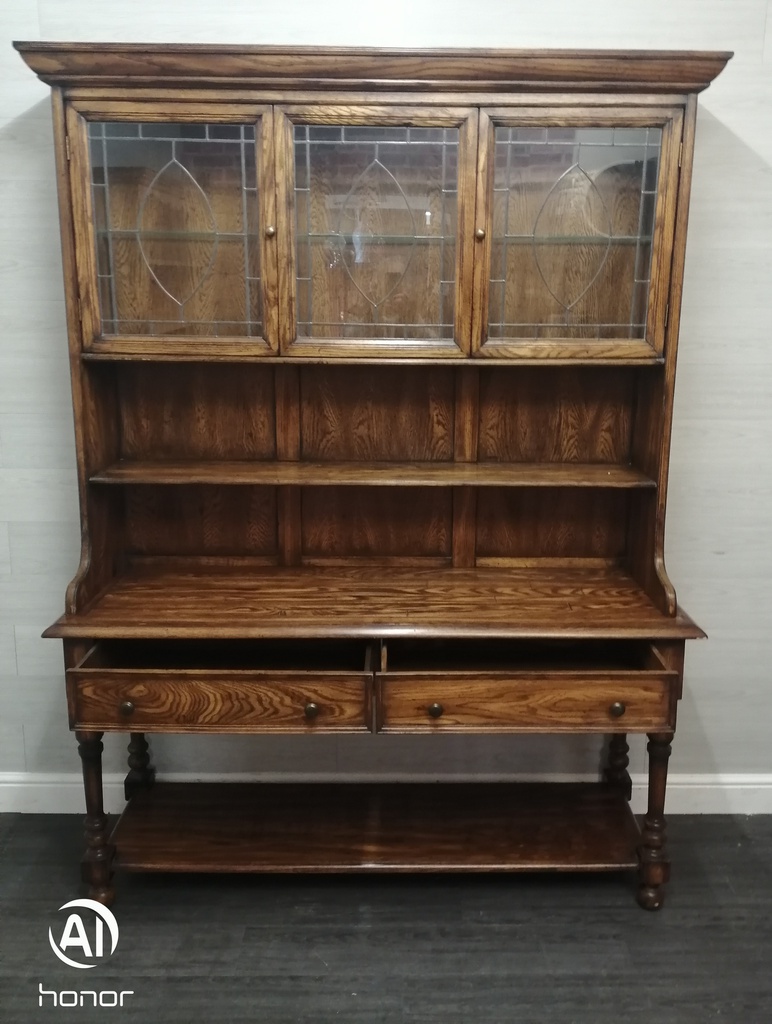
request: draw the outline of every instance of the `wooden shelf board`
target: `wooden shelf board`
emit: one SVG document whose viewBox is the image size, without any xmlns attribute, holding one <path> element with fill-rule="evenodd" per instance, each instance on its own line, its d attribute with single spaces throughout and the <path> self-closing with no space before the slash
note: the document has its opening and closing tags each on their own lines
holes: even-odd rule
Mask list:
<svg viewBox="0 0 772 1024">
<path fill-rule="evenodd" d="M 298 336 L 280 353 L 265 340 L 254 336 L 238 335 L 225 337 L 177 333 L 164 335 L 128 334 L 103 335 L 80 353 L 83 359 L 120 359 L 129 358 L 157 360 L 193 359 L 199 361 L 267 359 L 274 365 L 284 362 L 312 363 L 365 362 L 391 364 L 402 360 L 407 364 L 490 365 L 498 362 L 502 365 L 547 364 L 562 362 L 568 365 L 594 365 L 606 363 L 636 366 L 662 362 L 662 356 L 646 339 L 616 338 L 575 338 L 489 337 L 478 351 L 468 354 L 451 339 L 351 337 L 347 338 Z"/>
<path fill-rule="evenodd" d="M 44 635 L 65 638 L 300 638 L 391 637 L 614 638 L 687 639 L 705 635 L 684 613 L 672 617 L 661 614 L 626 571 L 616 566 L 458 569 L 431 567 L 337 566 L 309 567 L 242 566 L 224 570 L 213 568 L 170 568 L 161 563 L 138 565 L 117 579 L 82 612 L 61 617 Z"/>
<path fill-rule="evenodd" d="M 202 484 L 223 485 L 368 486 L 446 486 L 654 488 L 656 482 L 631 466 L 607 464 L 550 463 L 356 462 L 196 461 L 120 461 L 91 476 L 91 483 L 108 484 L 153 484 L 176 485 Z"/>
<path fill-rule="evenodd" d="M 216 872 L 293 872 L 508 871 L 553 870 L 606 871 L 636 868 L 639 830 L 624 796 L 602 784 L 477 784 L 473 783 L 385 784 L 211 784 L 159 783 L 152 789 L 135 794 L 110 837 L 117 847 L 115 867 L 143 871 Z"/>
<path fill-rule="evenodd" d="M 80 358 L 85 362 L 189 362 L 262 363 L 268 365 L 402 365 L 407 366 L 430 365 L 469 366 L 511 368 L 526 366 L 616 366 L 639 367 L 664 365 L 664 357 L 653 352 L 644 356 L 587 354 L 556 356 L 512 354 L 496 358 L 486 353 L 484 357 L 470 358 L 459 350 L 455 353 L 444 349 L 435 357 L 418 354 L 408 356 L 391 353 L 387 355 L 346 355 L 331 353 L 279 356 L 260 346 L 224 342 L 217 339 L 203 340 L 192 339 L 186 343 L 168 342 L 162 339 L 150 339 L 149 343 L 136 347 L 100 341 L 99 347 L 83 351 Z"/>
</svg>

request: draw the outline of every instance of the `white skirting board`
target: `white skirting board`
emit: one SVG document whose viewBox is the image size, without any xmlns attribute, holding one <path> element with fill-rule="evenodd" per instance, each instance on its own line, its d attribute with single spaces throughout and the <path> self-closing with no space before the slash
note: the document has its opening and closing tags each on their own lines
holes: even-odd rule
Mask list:
<svg viewBox="0 0 772 1024">
<path fill-rule="evenodd" d="M 666 808 L 667 814 L 772 814 L 772 774 L 672 774 L 668 779 Z M 79 774 L 0 773 L 0 812 L 84 814 L 83 780 Z M 351 782 L 504 781 L 540 781 L 547 782 L 594 781 L 595 776 L 541 775 L 509 777 L 501 776 L 409 776 L 355 776 L 320 774 L 203 775 L 185 774 L 166 774 L 162 779 L 177 782 L 329 782 Z M 104 777 L 105 810 L 109 813 L 120 813 L 125 803 L 123 796 L 123 775 L 111 774 Z M 646 810 L 646 776 L 634 774 L 632 807 L 637 814 Z"/>
</svg>

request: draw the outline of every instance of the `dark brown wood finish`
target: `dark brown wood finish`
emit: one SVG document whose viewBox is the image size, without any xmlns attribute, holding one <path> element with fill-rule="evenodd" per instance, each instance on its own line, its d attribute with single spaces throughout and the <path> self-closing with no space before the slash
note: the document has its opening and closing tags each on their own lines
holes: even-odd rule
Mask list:
<svg viewBox="0 0 772 1024">
<path fill-rule="evenodd" d="M 245 672 L 124 671 L 114 669 L 94 672 L 81 671 L 71 674 L 76 726 L 124 732 L 127 725 L 155 732 L 297 733 L 362 732 L 369 728 L 366 717 L 368 679 L 351 674 L 338 677 L 331 673 Z"/>
<path fill-rule="evenodd" d="M 117 850 L 116 867 L 144 871 L 324 872 L 379 871 L 512 871 L 535 870 L 611 871 L 634 868 L 640 833 L 626 800 L 611 788 L 589 784 L 529 785 L 421 784 L 369 785 L 193 785 L 161 783 L 131 801 L 110 838 Z"/>
<path fill-rule="evenodd" d="M 628 771 L 629 765 L 629 748 L 626 733 L 622 732 L 611 735 L 608 752 L 608 762 L 604 772 L 605 779 L 612 785 L 617 787 L 629 801 L 632 794 L 632 781 Z"/>
<path fill-rule="evenodd" d="M 666 848 L 666 825 L 664 810 L 668 763 L 671 752 L 672 733 L 655 733 L 650 735 L 647 747 L 649 758 L 649 784 L 648 807 L 643 824 L 639 849 L 640 863 L 640 882 L 637 898 L 640 905 L 646 910 L 656 910 L 661 907 L 664 897 L 664 887 L 670 876 L 670 863 Z"/>
<path fill-rule="evenodd" d="M 55 85 L 92 84 L 103 87 L 150 83 L 200 86 L 207 83 L 229 86 L 280 84 L 288 89 L 320 84 L 364 91 L 412 86 L 429 90 L 477 86 L 484 82 L 503 91 L 526 88 L 617 92 L 622 90 L 697 92 L 707 87 L 732 56 L 731 52 L 568 50 L 426 50 L 257 46 L 16 42 L 15 46 L 27 64 L 45 81 Z"/>
<path fill-rule="evenodd" d="M 155 781 L 155 771 L 150 762 L 149 745 L 143 733 L 131 733 L 128 748 L 128 761 L 129 771 L 124 781 L 124 790 L 127 801 L 140 789 L 151 787 Z"/>
<path fill-rule="evenodd" d="M 110 906 L 114 897 L 112 882 L 112 864 L 115 848 L 108 840 L 108 819 L 104 812 L 102 785 L 102 731 L 80 731 L 75 733 L 78 741 L 78 750 L 82 763 L 86 807 L 85 832 L 86 849 L 82 865 L 84 881 L 89 884 L 89 898 Z"/>
<path fill-rule="evenodd" d="M 88 816 L 85 875 L 95 899 L 111 900 L 110 861 L 139 870 L 487 870 L 640 868 L 639 903 L 658 908 L 669 868 L 663 844 L 666 767 L 682 687 L 684 640 L 704 635 L 678 605 L 663 557 L 670 435 L 697 94 L 723 69 L 730 53 L 622 51 L 382 50 L 18 43 L 23 59 L 52 89 L 83 546 L 63 615 L 45 634 L 64 639 L 69 717 L 80 742 Z M 593 733 L 609 737 L 602 784 L 595 786 L 154 787 L 145 732 L 309 733 L 374 732 Z M 489 287 L 503 215 L 494 191 L 496 126 L 517 126 L 565 142 L 575 129 L 662 129 L 654 227 L 640 232 L 642 193 L 654 194 L 647 164 L 621 174 L 617 150 L 544 213 L 540 189 L 559 179 L 564 165 L 536 147 L 535 173 L 513 200 L 555 246 L 536 268 L 522 245 L 500 261 L 501 326 L 489 337 Z M 163 189 L 147 207 L 154 172 L 118 155 L 110 202 L 92 193 L 88 125 L 95 121 L 182 126 L 209 144 L 240 125 L 255 126 L 253 182 L 217 147 L 199 185 L 210 209 Z M 594 240 L 593 189 L 611 205 L 618 242 L 585 304 L 588 326 L 558 322 L 542 287 L 543 270 L 567 265 L 565 280 L 585 282 Z M 104 731 L 129 733 L 128 808 L 109 842 L 101 794 L 101 738 Z M 650 735 L 649 807 L 641 837 L 629 812 L 628 732 Z M 143 231 L 156 247 L 157 269 L 190 283 L 194 325 L 157 329 L 168 301 L 138 239 Z M 104 335 L 102 317 L 109 300 L 140 314 L 138 333 Z M 651 287 L 636 286 L 638 247 L 652 252 Z M 295 125 L 321 150 L 296 163 Z M 104 239 L 113 229 L 125 232 L 105 261 Z M 533 338 L 505 335 L 533 320 Z M 205 260 L 214 222 L 219 256 Z M 224 224 L 248 227 L 243 244 Z"/>
<path fill-rule="evenodd" d="M 580 359 L 594 355 L 627 355 L 631 360 L 662 354 L 666 326 L 671 254 L 681 155 L 683 116 L 681 107 L 623 110 L 605 106 L 595 107 L 591 98 L 583 108 L 551 106 L 494 108 L 482 111 L 478 159 L 478 257 L 475 264 L 475 318 L 472 343 L 473 351 L 484 357 L 530 357 Z M 655 218 L 651 241 L 652 257 L 645 337 L 637 339 L 625 329 L 598 331 L 598 338 L 586 337 L 586 330 L 552 322 L 547 339 L 489 338 L 486 324 L 489 305 L 494 226 L 494 132 L 499 127 L 528 127 L 532 129 L 556 129 L 657 127 L 663 131 Z M 612 283 L 598 289 L 595 314 L 602 323 L 625 319 L 631 306 L 633 283 L 639 272 L 634 250 L 623 247 L 609 256 L 608 265 L 613 266 Z M 542 306 L 549 293 L 545 291 L 543 271 L 532 263 L 529 245 L 515 250 L 515 262 L 507 264 L 506 294 L 515 295 L 527 321 L 542 322 Z M 623 179 L 618 180 L 613 232 L 634 237 L 640 225 L 640 196 L 627 194 Z M 546 202 L 538 198 L 533 212 L 545 232 L 558 236 L 566 233 L 567 210 L 558 202 L 551 224 L 544 225 Z M 558 245 L 552 268 L 574 268 L 573 249 Z M 598 229 L 589 217 L 583 228 L 590 233 Z M 591 192 L 598 185 L 586 178 L 587 187 Z M 581 258 L 579 262 L 584 281 L 585 269 Z"/>
<path fill-rule="evenodd" d="M 601 463 L 488 462 L 484 463 L 354 461 L 348 462 L 303 462 L 193 460 L 185 461 L 160 459 L 156 460 L 122 460 L 107 466 L 90 477 L 91 483 L 121 485 L 244 485 L 334 487 L 380 486 L 385 487 L 489 487 L 512 488 L 570 487 L 574 488 L 651 489 L 656 486 L 654 481 L 632 466 Z"/>
<path fill-rule="evenodd" d="M 64 615 L 45 634 L 63 638 L 217 638 L 430 636 L 579 638 L 606 637 L 685 639 L 704 635 L 683 611 L 673 617 L 662 616 L 627 572 L 615 567 L 544 567 L 534 566 L 472 569 L 404 568 L 375 565 L 294 569 L 257 567 L 248 570 L 207 568 L 167 569 L 163 563 L 138 564 L 88 608 L 76 615 Z"/>
<path fill-rule="evenodd" d="M 394 732 L 439 733 L 459 731 L 524 732 L 594 732 L 614 728 L 640 732 L 667 725 L 669 721 L 669 687 L 666 679 L 656 679 L 653 673 L 639 675 L 619 673 L 615 680 L 612 676 L 550 673 L 541 678 L 513 673 L 446 673 L 406 673 L 384 679 L 385 731 Z"/>
</svg>

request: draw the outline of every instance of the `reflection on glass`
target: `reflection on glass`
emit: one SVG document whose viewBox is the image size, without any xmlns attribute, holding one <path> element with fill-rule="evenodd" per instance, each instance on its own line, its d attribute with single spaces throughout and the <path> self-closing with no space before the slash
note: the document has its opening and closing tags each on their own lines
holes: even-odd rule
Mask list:
<svg viewBox="0 0 772 1024">
<path fill-rule="evenodd" d="M 659 128 L 497 128 L 495 139 L 494 212 L 489 310 L 489 338 L 597 339 L 645 337 L 661 135 Z"/>
<path fill-rule="evenodd" d="M 453 339 L 454 330 L 458 140 L 458 129 L 369 126 L 325 126 L 299 125 L 295 127 L 295 184 L 298 333 L 301 337 L 385 339 Z"/>
<path fill-rule="evenodd" d="M 261 336 L 262 325 L 254 126 L 162 123 L 93 123 L 89 124 L 93 203 L 97 249 L 98 290 L 104 334 L 126 335 Z"/>
</svg>

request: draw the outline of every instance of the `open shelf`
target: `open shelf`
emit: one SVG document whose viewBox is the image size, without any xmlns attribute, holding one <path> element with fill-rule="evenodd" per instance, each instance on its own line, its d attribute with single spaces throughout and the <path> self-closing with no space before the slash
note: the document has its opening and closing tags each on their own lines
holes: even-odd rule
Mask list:
<svg viewBox="0 0 772 1024">
<path fill-rule="evenodd" d="M 459 462 L 349 462 L 205 461 L 127 461 L 117 462 L 94 474 L 90 480 L 97 484 L 229 485 L 354 486 L 367 485 L 390 486 L 570 487 L 653 488 L 656 482 L 633 467 L 618 464 Z"/>
<path fill-rule="evenodd" d="M 224 570 L 204 567 L 170 568 L 162 562 L 140 564 L 116 579 L 82 613 L 62 616 L 44 635 L 65 638 L 181 638 L 391 637 L 614 638 L 696 638 L 705 634 L 682 612 L 672 617 L 661 614 L 628 572 L 616 566 L 570 567 L 485 567 L 465 569 L 378 566 L 373 564 L 315 567 L 240 566 Z"/>
<path fill-rule="evenodd" d="M 637 868 L 638 826 L 622 793 L 601 784 L 308 784 L 159 784 L 133 796 L 110 838 L 117 848 L 115 867 L 143 871 L 314 872 L 485 871 L 573 870 L 608 871 Z"/>
</svg>

